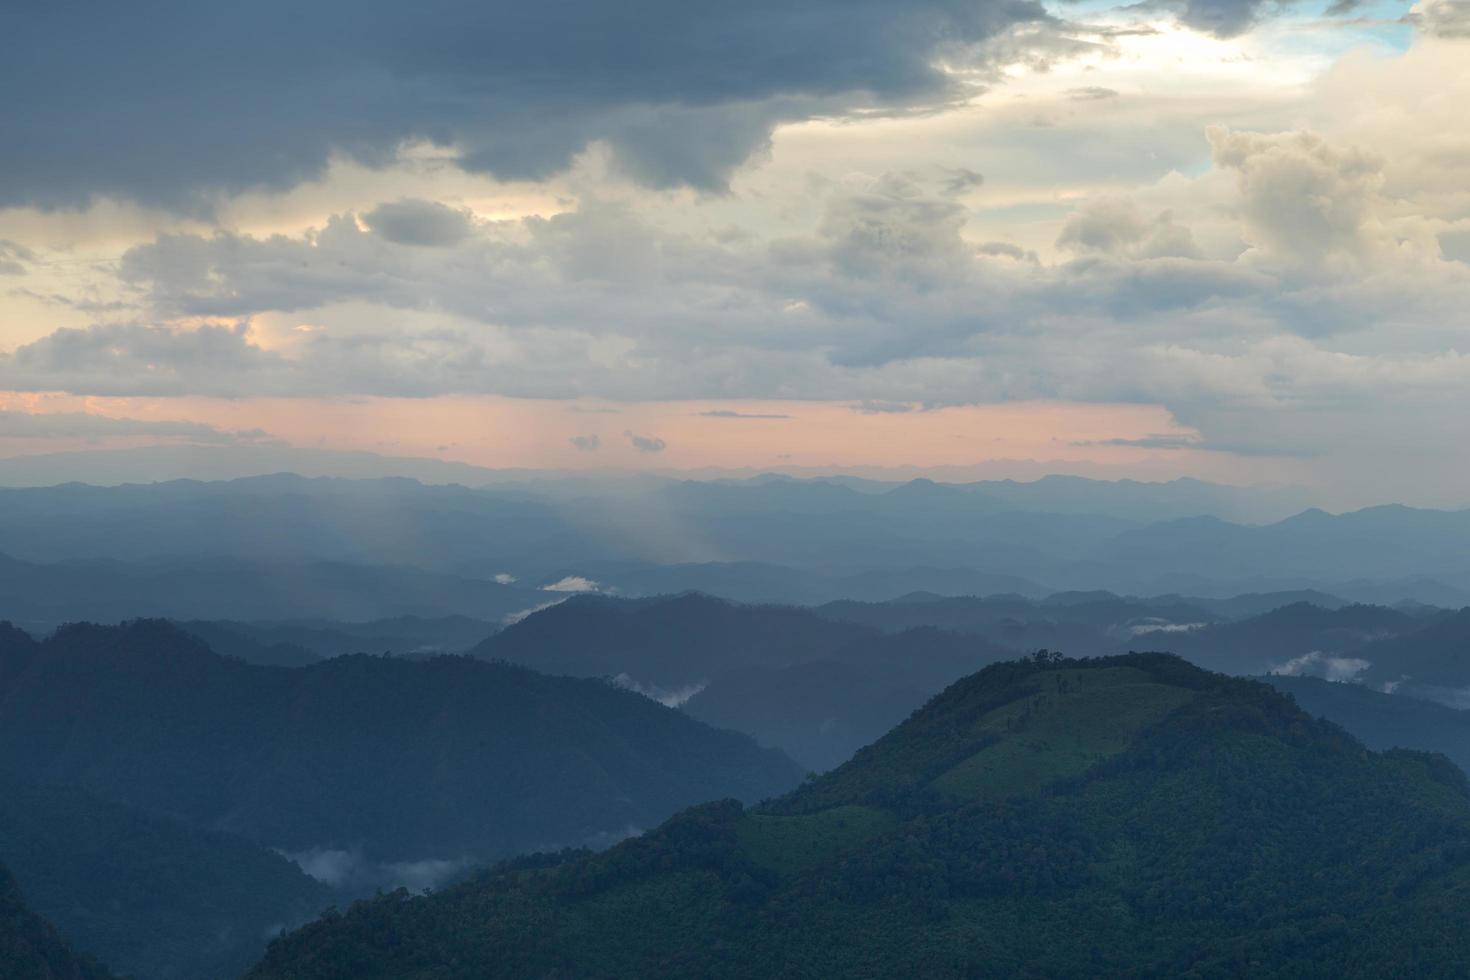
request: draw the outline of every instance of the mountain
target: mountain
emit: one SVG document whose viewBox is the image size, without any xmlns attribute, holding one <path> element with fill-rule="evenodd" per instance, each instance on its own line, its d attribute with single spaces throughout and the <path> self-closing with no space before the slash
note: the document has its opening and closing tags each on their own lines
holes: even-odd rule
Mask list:
<svg viewBox="0 0 1470 980">
<path fill-rule="evenodd" d="M 892 635 L 868 636 L 852 641 L 822 660 L 805 660 L 781 666 L 754 666 L 729 671 L 705 684 L 682 705 L 686 712 L 710 725 L 751 733 L 764 744 L 776 746 L 815 771 L 826 771 L 846 761 L 859 748 L 883 734 L 953 680 L 987 664 L 1013 655 L 1005 649 L 976 636 L 923 627 Z"/>
<path fill-rule="evenodd" d="M 622 596 L 646 597 L 696 591 L 742 603 L 814 605 L 844 599 L 880 601 L 918 591 L 930 591 L 947 595 L 970 595 L 1011 593 L 1040 598 L 1051 591 L 1044 586 L 1019 576 L 960 567 L 942 568 L 919 566 L 881 568 L 852 573 L 822 568 L 801 568 L 761 562 L 713 562 L 660 565 L 644 563 L 581 563 L 582 573 Z"/>
<path fill-rule="evenodd" d="M 1387 694 L 1358 683 L 1330 681 L 1315 677 L 1274 675 L 1261 680 L 1292 696 L 1302 709 L 1313 715 L 1326 718 L 1340 725 L 1372 749 L 1408 748 L 1442 753 L 1462 769 L 1470 771 L 1470 711 L 1398 694 Z"/>
<path fill-rule="evenodd" d="M 259 621 L 253 622 L 193 620 L 178 623 L 179 627 L 201 639 L 216 652 L 253 663 L 286 666 L 299 666 L 346 654 L 363 652 L 421 656 L 439 653 L 457 653 L 465 651 L 499 629 L 500 624 L 463 616 L 434 617 L 403 616 L 359 623 L 330 620 Z"/>
<path fill-rule="evenodd" d="M 596 596 L 579 596 L 534 614 L 488 638 L 471 651 L 475 656 L 525 665 L 541 671 L 586 676 L 626 675 L 634 683 L 671 689 L 702 683 L 721 673 L 756 666 L 779 666 L 822 658 L 868 633 L 861 627 L 831 622 L 806 610 L 791 607 L 739 605 L 697 593 L 629 601 Z"/>
<path fill-rule="evenodd" d="M 51 924 L 28 908 L 12 875 L 0 864 L 0 980 L 112 980 L 112 974 L 90 958 L 73 952 Z"/>
<path fill-rule="evenodd" d="M 1150 522 L 1201 516 L 1210 516 L 1241 523 L 1261 523 L 1283 519 L 1309 506 L 1307 494 L 1299 488 L 1236 487 L 1183 478 L 1165 482 L 1148 482 L 1131 480 L 1105 481 L 1065 475 L 1049 475 L 1033 481 L 985 481 L 969 485 L 974 491 L 1011 508 L 1054 513 L 1098 513 L 1129 520 Z"/>
<path fill-rule="evenodd" d="M 847 764 L 764 806 L 747 810 L 731 800 L 684 811 L 653 832 L 598 855 L 572 854 L 508 863 L 431 897 L 389 894 L 308 926 L 273 943 L 251 980 L 575 976 L 621 977 L 1172 976 L 1354 977 L 1463 975 L 1470 956 L 1462 913 L 1470 890 L 1470 789 L 1463 774 L 1440 756 L 1401 751 L 1374 754 L 1336 726 L 1313 719 L 1266 685 L 1207 673 L 1170 656 L 1150 654 L 1081 661 L 1038 660 L 997 664 L 956 683 Z"/>
<path fill-rule="evenodd" d="M 1260 593 L 1246 593 L 1228 597 L 1160 596 L 1154 598 L 1155 602 L 1167 602 L 1171 600 L 1178 603 L 1204 609 L 1216 616 L 1226 619 L 1245 619 L 1261 615 L 1282 607 L 1299 603 L 1305 603 L 1326 609 L 1337 609 L 1352 603 L 1347 600 L 1331 594 L 1311 589 L 1297 589 Z"/>
<path fill-rule="evenodd" d="M 1443 617 L 1415 632 L 1384 639 L 1362 648 L 1357 655 L 1367 663 L 1361 679 L 1365 682 L 1391 686 L 1395 689 L 1462 707 L 1470 706 L 1470 696 L 1465 692 L 1470 686 L 1470 606 L 1452 615 Z"/>
<path fill-rule="evenodd" d="M 173 820 L 143 814 L 74 789 L 39 785 L 0 774 L 0 857 L 10 866 L 34 909 L 53 923 L 74 947 L 96 955 L 112 967 L 146 980 L 192 980 L 202 977 L 235 975 L 259 957 L 270 935 L 313 918 L 339 897 L 279 854 L 242 838 L 190 828 Z"/>
<path fill-rule="evenodd" d="M 100 797 L 211 829 L 228 831 L 297 856 L 304 863 L 332 860 L 368 862 L 381 880 L 417 880 L 408 864 L 432 861 L 449 870 L 533 848 L 620 838 L 694 802 L 731 795 L 754 801 L 793 786 L 803 773 L 791 760 L 736 733 L 713 730 L 672 709 L 601 681 L 545 676 L 523 668 L 448 655 L 420 660 L 354 654 L 298 668 L 256 666 L 216 655 L 196 639 L 164 622 L 139 620 L 118 627 L 68 626 L 40 644 L 10 633 L 0 635 L 0 767 L 35 780 L 78 786 Z"/>
<path fill-rule="evenodd" d="M 365 621 L 390 616 L 426 617 L 467 616 L 496 620 L 546 601 L 545 594 L 481 580 L 401 566 L 330 563 L 265 563 L 226 558 L 161 560 L 132 564 L 112 560 L 40 564 L 0 556 L 0 616 L 46 633 L 64 621 L 115 621 L 142 616 L 188 620 L 288 620 L 305 618 Z"/>
<path fill-rule="evenodd" d="M 838 599 L 882 600 L 919 590 L 951 595 L 1014 592 L 1038 598 L 1050 588 L 1221 596 L 1248 591 L 1317 590 L 1389 605 L 1404 599 L 1459 606 L 1470 600 L 1470 513 L 1386 506 L 1335 515 L 1309 509 L 1278 520 L 1291 496 L 1182 481 L 1154 484 L 1049 478 L 1031 483 L 860 485 L 836 479 L 682 480 L 653 476 L 463 473 L 480 485 L 430 484 L 401 476 L 360 479 L 275 473 L 208 482 L 185 480 L 100 487 L 80 484 L 0 489 L 0 553 L 31 565 L 125 563 L 120 572 L 145 580 L 156 565 L 187 574 L 189 567 L 223 562 L 250 565 L 262 576 L 314 565 L 396 568 L 518 589 L 482 598 L 480 608 L 453 601 L 346 614 L 305 609 L 246 613 L 158 608 L 159 588 L 117 596 L 151 604 L 132 611 L 186 618 L 377 618 L 394 615 L 464 615 L 493 621 L 546 600 L 539 589 L 567 578 L 582 579 L 635 596 L 697 589 L 744 601 L 817 603 Z M 75 607 L 87 590 L 51 591 L 49 605 Z M 442 581 L 446 594 L 465 587 Z"/>
<path fill-rule="evenodd" d="M 1379 606 L 1349 605 L 1330 610 L 1301 601 L 1237 622 L 1210 624 L 1156 638 L 1152 642 L 1205 668 L 1239 674 L 1278 672 L 1328 676 L 1334 679 L 1349 679 L 1369 665 L 1368 646 L 1387 637 L 1415 633 L 1425 626 L 1421 619 L 1402 611 Z"/>
<path fill-rule="evenodd" d="M 1210 516 L 1160 522 L 1123 531 L 1092 554 L 1089 559 L 1137 579 L 1146 573 L 1158 582 L 1206 572 L 1215 580 L 1239 583 L 1254 577 L 1308 583 L 1402 580 L 1407 588 L 1427 582 L 1441 593 L 1424 601 L 1442 602 L 1445 584 L 1463 590 L 1470 582 L 1467 546 L 1470 542 L 1470 511 L 1446 511 L 1386 505 L 1335 515 L 1314 509 L 1266 526 L 1240 526 Z M 1418 593 L 1404 593 L 1394 599 L 1413 598 Z M 1208 554 L 1207 565 L 1199 559 Z"/>
<path fill-rule="evenodd" d="M 234 445 L 226 447 L 193 445 L 164 445 L 122 449 L 81 451 L 16 456 L 0 459 L 0 487 L 45 487 L 75 482 L 107 486 L 168 480 L 228 480 L 289 471 L 312 477 L 355 478 L 359 479 L 393 477 L 419 479 L 428 482 L 482 484 L 505 476 L 504 472 L 428 458 L 386 456 L 365 452 L 323 450 L 273 445 Z"/>
<path fill-rule="evenodd" d="M 743 606 L 696 594 L 624 601 L 595 596 L 575 598 L 534 614 L 488 638 L 473 651 L 476 656 L 521 664 L 538 670 L 589 677 L 612 677 L 620 684 L 683 707 L 687 713 L 713 725 L 745 732 L 816 770 L 830 769 L 953 680 L 1013 652 L 982 637 L 923 627 L 889 637 L 870 627 L 836 621 L 806 609 L 776 606 Z"/>
<path fill-rule="evenodd" d="M 1019 653 L 1042 649 L 1059 649 L 1075 654 L 1100 654 L 1109 652 L 1145 633 L 1190 628 L 1218 620 L 1219 616 L 1195 604 L 1171 597 L 1163 599 L 1132 599 L 1105 593 L 1056 594 L 1037 601 L 1018 595 L 965 596 L 911 595 L 880 603 L 841 601 L 818 606 L 815 612 L 835 620 L 865 624 L 889 631 L 928 626 L 977 634 Z"/>
</svg>

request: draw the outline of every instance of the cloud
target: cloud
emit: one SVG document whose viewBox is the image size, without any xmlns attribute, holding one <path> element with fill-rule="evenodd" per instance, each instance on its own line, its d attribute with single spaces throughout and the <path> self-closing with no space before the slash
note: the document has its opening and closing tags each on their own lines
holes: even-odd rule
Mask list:
<svg viewBox="0 0 1470 980">
<path fill-rule="evenodd" d="M 731 419 L 790 419 L 791 415 L 772 413 L 749 413 L 730 410 L 710 410 L 697 413 L 700 417 Z"/>
<path fill-rule="evenodd" d="M 1307 449 L 1286 449 L 1245 442 L 1235 443 L 1216 440 L 1205 440 L 1197 435 L 1181 434 L 1152 434 L 1134 439 L 1123 437 L 1095 440 L 1079 440 L 1072 443 L 1077 446 L 1112 446 L 1160 450 L 1190 450 L 1229 453 L 1233 455 L 1267 457 L 1276 456 L 1305 458 L 1313 454 Z"/>
<path fill-rule="evenodd" d="M 410 7 L 388 0 L 325 0 L 308 8 L 275 0 L 246 4 L 209 0 L 172 0 L 146 10 L 106 3 L 80 17 L 56 4 L 24 4 L 9 13 L 0 67 L 0 90 L 28 93 L 27 104 L 5 113 L 8 152 L 0 160 L 0 205 L 74 206 L 101 194 L 173 207 L 199 207 L 212 195 L 258 188 L 282 189 L 319 176 L 335 154 L 376 166 L 391 162 L 406 143 L 429 143 L 462 168 L 514 179 L 544 177 L 593 143 L 606 144 L 625 173 L 655 186 L 721 187 L 733 168 L 765 146 L 775 124 L 860 108 L 926 106 L 952 97 L 959 83 L 939 65 L 983 70 L 990 54 L 983 44 L 1018 24 L 1051 24 L 1041 5 L 1027 0 L 864 0 L 858 3 L 816 0 L 798 5 L 633 1 L 612 7 L 584 0 L 515 4 L 438 0 Z M 221 58 L 225 40 L 240 58 Z"/>
<path fill-rule="evenodd" d="M 1383 183 L 1383 159 L 1356 149 L 1333 146 L 1318 134 L 1304 131 L 1268 134 L 1232 131 L 1215 126 L 1207 131 L 1216 164 L 1236 173 L 1241 195 L 1239 206 L 1251 244 L 1293 261 L 1311 263 L 1336 253 L 1363 254 L 1370 246 L 1368 226 Z"/>
<path fill-rule="evenodd" d="M 365 224 L 376 233 L 388 241 L 399 244 L 433 247 L 453 246 L 465 240 L 471 234 L 472 216 L 468 211 L 447 206 L 437 202 L 421 200 L 402 200 L 395 202 L 382 204 L 362 216 Z"/>
<path fill-rule="evenodd" d="M 1371 661 L 1359 658 L 1334 657 L 1319 651 L 1312 651 L 1270 668 L 1266 673 L 1282 676 L 1314 676 L 1337 682 L 1349 682 L 1371 666 Z"/>
<path fill-rule="evenodd" d="M 830 260 L 842 274 L 851 277 L 906 282 L 922 287 L 934 285 L 961 272 L 967 251 L 959 235 L 964 222 L 964 209 L 953 201 L 926 196 L 918 185 L 904 175 L 890 174 L 878 179 L 867 189 L 831 200 L 819 232 Z"/>
<path fill-rule="evenodd" d="M 565 597 L 542 603 L 504 615 L 501 620 L 502 624 L 508 626 L 517 624 L 535 613 L 554 607 L 566 601 Z"/>
<path fill-rule="evenodd" d="M 513 584 L 518 580 L 515 575 L 508 573 L 499 573 L 494 576 L 493 580 L 498 584 L 507 585 Z"/>
<path fill-rule="evenodd" d="M 1470 0 L 1420 0 L 1411 10 L 1407 19 L 1426 33 L 1443 39 L 1461 39 L 1470 38 Z"/>
<path fill-rule="evenodd" d="M 102 395 L 179 395 L 203 390 L 213 394 L 236 395 L 260 393 L 259 375 L 287 369 L 285 361 L 250 342 L 247 323 L 183 330 L 138 323 L 118 323 L 79 328 L 62 328 L 7 355 L 0 355 L 0 387 L 28 390 L 60 390 Z"/>
<path fill-rule="evenodd" d="M 943 193 L 947 196 L 957 196 L 984 185 L 984 175 L 966 167 L 949 168 L 942 183 Z"/>
<path fill-rule="evenodd" d="M 906 402 L 900 402 L 877 400 L 870 400 L 866 399 L 853 406 L 854 411 L 864 414 L 889 414 L 908 413 L 918 410 L 919 406 Z"/>
<path fill-rule="evenodd" d="M 1121 93 L 1113 89 L 1099 86 L 1087 86 L 1067 90 L 1067 97 L 1073 101 L 1100 101 L 1119 98 Z"/>
<path fill-rule="evenodd" d="M 541 586 L 541 591 L 573 593 L 587 593 L 603 591 L 601 584 L 584 576 L 568 575 L 550 584 Z"/>
<path fill-rule="evenodd" d="M 580 451 L 587 452 L 593 452 L 598 450 L 601 445 L 601 440 L 599 436 L 595 434 L 587 434 L 570 437 L 569 441 L 571 445 Z"/>
<path fill-rule="evenodd" d="M 1025 261 L 1035 263 L 1039 262 L 1039 257 L 1036 252 L 1023 249 L 1019 246 L 1012 243 L 1000 241 L 992 241 L 980 244 L 976 249 L 977 253 L 981 255 L 1011 258 L 1017 261 Z"/>
<path fill-rule="evenodd" d="M 168 420 L 147 420 L 111 417 L 82 412 L 52 412 L 34 413 L 0 410 L 0 439 L 82 439 L 97 441 L 115 438 L 150 437 L 181 440 L 194 443 L 223 445 L 275 443 L 270 434 L 260 429 L 238 430 L 223 430 L 199 422 Z"/>
<path fill-rule="evenodd" d="M 419 861 L 379 862 L 368 859 L 361 852 L 325 847 L 316 847 L 301 851 L 280 853 L 309 876 L 334 888 L 353 893 L 404 887 L 414 893 L 441 886 L 469 868 L 473 861 L 469 857 L 424 859 Z"/>
<path fill-rule="evenodd" d="M 611 683 L 616 687 L 637 693 L 670 708 L 679 708 L 708 687 L 708 682 L 697 682 L 673 688 L 664 688 L 657 685 L 640 683 L 625 672 L 621 672 L 611 678 Z"/>
<path fill-rule="evenodd" d="M 1185 26 L 1224 38 L 1234 37 L 1244 33 L 1260 19 L 1263 11 L 1274 6 L 1288 6 L 1291 0 L 1188 0 L 1184 0 L 1179 6 L 1179 19 Z"/>
<path fill-rule="evenodd" d="M 24 246 L 12 241 L 0 240 L 0 275 L 13 276 L 18 276 L 26 274 L 26 268 L 23 263 L 34 261 L 35 257 L 34 253 Z"/>
<path fill-rule="evenodd" d="M 1458 326 L 1470 298 L 1470 271 L 1462 260 L 1463 160 L 1453 112 L 1464 87 L 1451 43 L 1427 40 L 1402 58 L 1350 63 L 1332 80 L 1338 132 L 1195 130 L 1200 173 L 1175 173 L 1123 195 L 1114 187 L 1077 197 L 1068 214 L 1049 201 L 1043 218 L 1008 226 L 1004 208 L 970 211 L 942 192 L 935 164 L 815 183 L 799 209 L 774 200 L 784 217 L 732 237 L 725 230 L 731 201 L 689 203 L 642 193 L 615 202 L 589 197 L 550 217 L 470 222 L 462 239 L 434 247 L 393 241 L 348 210 L 297 234 L 163 234 L 123 255 L 115 288 L 134 300 L 133 320 L 65 328 L 0 354 L 0 388 L 80 394 L 321 397 L 480 394 L 609 402 L 686 401 L 740 405 L 756 399 L 834 401 L 872 412 L 1025 400 L 1160 404 L 1200 438 L 1197 450 L 1296 457 L 1349 443 L 1381 453 L 1442 453 L 1470 430 L 1460 405 L 1470 372 Z M 1443 100 L 1423 98 L 1424 85 L 1449 87 Z M 1383 148 L 1383 159 L 1354 147 Z M 289 332 L 305 319 L 313 332 Z"/>
<path fill-rule="evenodd" d="M 630 431 L 625 431 L 624 435 L 635 449 L 642 453 L 659 453 L 667 449 L 667 443 L 661 438 L 649 436 L 643 436 Z"/>
<path fill-rule="evenodd" d="M 1099 440 L 1079 440 L 1073 445 L 1084 446 L 1119 446 L 1139 448 L 1172 450 L 1177 449 L 1197 449 L 1202 447 L 1198 436 L 1167 434 L 1154 434 L 1138 438 L 1114 438 Z"/>
<path fill-rule="evenodd" d="M 1190 230 L 1176 223 L 1171 212 L 1165 211 L 1146 219 L 1132 201 L 1118 199 L 1104 199 L 1091 203 L 1068 220 L 1057 241 L 1058 247 L 1076 252 L 1126 256 L 1140 259 L 1173 257 L 1198 258 L 1201 254 Z"/>
</svg>

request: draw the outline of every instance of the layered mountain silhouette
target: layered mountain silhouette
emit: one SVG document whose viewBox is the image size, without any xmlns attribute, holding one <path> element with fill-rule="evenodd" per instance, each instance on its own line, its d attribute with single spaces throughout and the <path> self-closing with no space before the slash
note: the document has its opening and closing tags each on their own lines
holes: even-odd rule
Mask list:
<svg viewBox="0 0 1470 980">
<path fill-rule="evenodd" d="M 1333 682 L 1314 677 L 1278 676 L 1262 677 L 1265 682 L 1291 695 L 1304 710 L 1339 724 L 1371 748 L 1379 750 L 1401 747 L 1442 753 L 1462 769 L 1470 772 L 1470 711 L 1397 693 L 1387 694 L 1359 683 Z"/>
<path fill-rule="evenodd" d="M 1402 751 L 1374 753 L 1335 725 L 1315 720 L 1265 684 L 1207 673 L 1169 655 L 1141 654 L 1078 662 L 1047 657 L 994 665 L 956 683 L 846 764 L 763 806 L 747 809 L 732 800 L 688 809 L 654 831 L 601 854 L 567 854 L 510 862 L 427 898 L 398 893 L 355 905 L 274 942 L 252 980 L 565 976 L 632 977 L 1319 976 L 1462 976 L 1470 959 L 1462 912 L 1470 892 L 1470 790 L 1462 773 L 1441 756 Z"/>
<path fill-rule="evenodd" d="M 591 677 L 615 677 L 621 684 L 684 707 L 688 714 L 719 727 L 745 731 L 817 771 L 832 768 L 904 717 L 952 680 L 1014 652 L 983 637 L 924 627 L 892 634 L 792 607 L 738 605 L 693 593 L 671 597 L 627 601 L 593 596 L 575 598 L 538 613 L 488 638 L 473 651 L 477 656 L 519 663 L 543 671 Z"/>
<path fill-rule="evenodd" d="M 1361 649 L 1359 655 L 1370 664 L 1363 675 L 1366 681 L 1452 702 L 1461 707 L 1470 706 L 1470 606 L 1452 615 L 1442 617 L 1422 630 L 1411 634 L 1385 638 Z"/>
<path fill-rule="evenodd" d="M 169 623 L 139 620 L 118 627 L 70 626 L 39 643 L 13 628 L 0 632 L 0 768 L 40 781 L 78 786 L 98 796 L 202 827 L 227 831 L 287 852 L 341 851 L 379 862 L 488 860 L 535 848 L 616 839 L 656 823 L 683 806 L 724 795 L 754 800 L 780 793 L 798 781 L 804 771 L 777 751 L 760 748 L 750 737 L 709 728 L 688 716 L 600 680 L 545 676 L 521 667 L 450 656 L 418 660 L 354 654 L 299 668 L 257 666 L 220 656 Z"/>
<path fill-rule="evenodd" d="M 185 618 L 377 618 L 396 615 L 463 615 L 493 620 L 533 606 L 541 588 L 575 576 L 630 596 L 699 589 L 742 601 L 818 603 L 838 599 L 884 600 L 918 590 L 950 595 L 1013 592 L 1037 598 L 1057 589 L 1111 589 L 1138 594 L 1173 592 L 1220 596 L 1249 591 L 1324 590 L 1354 601 L 1390 604 L 1406 599 L 1458 607 L 1470 599 L 1470 513 L 1388 506 L 1335 515 L 1300 508 L 1298 495 L 1177 481 L 1165 484 L 1049 478 L 1028 483 L 947 484 L 765 478 L 735 481 L 528 475 L 521 480 L 485 473 L 485 486 L 428 485 L 409 479 L 309 479 L 286 473 L 207 483 L 187 481 L 103 487 L 78 484 L 0 491 L 0 553 L 54 578 L 75 571 L 70 590 L 16 591 L 0 615 L 47 622 L 146 614 Z M 353 607 L 343 593 L 342 569 L 389 569 L 397 578 Z M 285 575 L 302 579 L 296 604 L 262 585 Z M 151 578 L 168 579 L 199 607 L 169 602 L 170 590 Z M 137 580 L 131 595 L 116 592 L 118 575 Z M 107 599 L 136 602 L 132 609 L 100 605 Z M 123 563 L 109 581 L 105 562 Z"/>
</svg>

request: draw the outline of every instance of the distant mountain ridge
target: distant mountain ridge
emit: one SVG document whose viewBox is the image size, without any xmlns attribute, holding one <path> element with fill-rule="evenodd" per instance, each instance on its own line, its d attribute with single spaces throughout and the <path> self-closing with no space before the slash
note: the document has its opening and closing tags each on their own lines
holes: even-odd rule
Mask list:
<svg viewBox="0 0 1470 980">
<path fill-rule="evenodd" d="M 202 563 L 244 562 L 261 569 L 327 565 L 401 568 L 497 585 L 536 600 L 544 588 L 570 578 L 624 594 L 658 594 L 695 588 L 742 601 L 819 603 L 837 599 L 883 600 L 918 590 L 953 595 L 1012 591 L 1038 598 L 1052 591 L 1106 588 L 1129 594 L 1175 593 L 1219 597 L 1248 592 L 1316 589 L 1355 601 L 1391 604 L 1407 598 L 1444 606 L 1470 604 L 1470 512 L 1382 506 L 1337 515 L 1285 507 L 1292 494 L 1178 481 L 1161 484 L 1051 477 L 1029 483 L 940 484 L 922 479 L 894 485 L 828 479 L 681 480 L 654 475 L 505 474 L 483 485 L 427 484 L 401 477 L 361 480 L 276 473 L 223 482 L 182 481 L 98 488 L 74 484 L 45 488 L 0 490 L 0 553 L 31 564 L 121 561 L 175 572 Z M 491 620 L 514 613 L 487 596 L 484 608 L 415 607 L 418 615 L 461 614 Z M 262 618 L 307 618 L 316 614 L 304 609 L 261 613 Z M 358 614 L 366 620 L 409 610 L 400 607 Z M 248 618 L 232 613 L 210 613 L 210 618 Z"/>
<path fill-rule="evenodd" d="M 607 676 L 673 704 L 716 726 L 747 732 L 817 770 L 832 769 L 950 682 L 986 664 L 1037 649 L 1061 650 L 1076 656 L 1116 655 L 1143 648 L 1167 650 L 1206 668 L 1244 676 L 1274 672 L 1339 679 L 1404 676 L 1394 661 L 1453 628 L 1450 612 L 1357 605 L 1326 597 L 1330 608 L 1302 601 L 1300 593 L 1246 596 L 1224 601 L 1185 597 L 1131 598 L 1104 592 L 1074 592 L 1033 600 L 1021 596 L 947 597 L 920 594 L 880 603 L 838 602 L 812 608 L 734 604 L 699 594 L 631 599 L 584 595 L 527 617 L 475 646 L 474 655 L 577 676 Z"/>
<path fill-rule="evenodd" d="M 787 606 L 739 605 L 697 593 L 644 599 L 615 599 L 598 596 L 577 597 L 533 615 L 487 638 L 471 652 L 475 656 L 521 664 L 538 670 L 587 677 L 611 676 L 630 687 L 681 705 L 688 714 L 714 725 L 746 732 L 815 769 L 828 769 L 846 760 L 856 748 L 880 734 L 953 679 L 1014 652 L 983 637 L 923 627 L 888 636 L 872 627 L 825 617 L 811 610 Z"/>
</svg>

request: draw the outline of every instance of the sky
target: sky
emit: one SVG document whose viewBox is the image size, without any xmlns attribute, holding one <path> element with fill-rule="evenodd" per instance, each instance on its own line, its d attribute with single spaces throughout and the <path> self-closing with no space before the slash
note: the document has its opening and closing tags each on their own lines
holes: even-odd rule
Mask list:
<svg viewBox="0 0 1470 980">
<path fill-rule="evenodd" d="M 1387 2 L 912 0 L 493 2 L 22 3 L 0 12 L 0 88 L 20 95 L 0 109 L 0 456 L 166 444 L 321 447 L 540 469 L 884 470 L 959 478 L 1057 473 L 1312 486 L 1340 501 L 1470 504 L 1470 249 L 1470 0 Z"/>
</svg>

